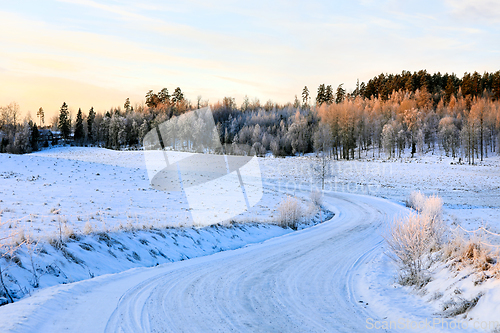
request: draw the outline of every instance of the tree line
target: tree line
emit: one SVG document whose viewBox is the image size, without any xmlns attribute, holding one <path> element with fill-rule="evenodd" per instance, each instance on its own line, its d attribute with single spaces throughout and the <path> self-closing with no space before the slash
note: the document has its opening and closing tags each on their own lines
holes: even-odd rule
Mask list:
<svg viewBox="0 0 500 333">
<path fill-rule="evenodd" d="M 369 80 L 366 84 L 358 81 L 354 90 L 348 93 L 341 84 L 334 88 L 330 85 L 321 84 L 318 88 L 314 102 L 308 87 L 303 88 L 300 98 L 296 96 L 294 102 L 280 105 L 271 101 L 261 104 L 259 100 L 245 97 L 241 106 L 236 105 L 234 98 L 226 97 L 221 101 L 211 105 L 217 131 L 221 142 L 227 146 L 241 144 L 251 145 L 260 156 L 269 152 L 276 156 L 298 155 L 315 152 L 323 152 L 336 159 L 353 159 L 365 156 L 395 158 L 402 157 L 406 150 L 412 156 L 440 149 L 447 155 L 464 159 L 470 163 L 494 153 L 500 153 L 500 71 L 493 73 L 465 73 L 462 79 L 453 74 L 429 74 L 425 71 L 411 73 L 404 70 L 401 74 L 381 74 Z M 155 94 L 151 89 L 145 96 L 146 104 L 132 106 L 129 99 L 120 107 L 110 109 L 103 113 L 91 109 L 85 114 L 79 108 L 75 121 L 70 118 L 66 102 L 61 106 L 58 117 L 52 121 L 52 128 L 58 130 L 63 138 L 76 144 L 95 145 L 116 149 L 127 147 L 139 147 L 146 133 L 163 122 L 181 115 L 187 111 L 209 105 L 198 96 L 196 106 L 187 100 L 178 86 L 171 95 L 166 87 Z M 0 109 L 0 130 L 2 134 L 1 150 L 22 153 L 36 148 L 35 130 L 36 124 L 31 120 L 18 125 L 11 105 Z M 44 112 L 41 108 L 37 114 L 41 121 Z M 186 149 L 193 146 L 188 143 L 180 145 Z M 205 128 L 202 123 L 198 128 Z"/>
</svg>

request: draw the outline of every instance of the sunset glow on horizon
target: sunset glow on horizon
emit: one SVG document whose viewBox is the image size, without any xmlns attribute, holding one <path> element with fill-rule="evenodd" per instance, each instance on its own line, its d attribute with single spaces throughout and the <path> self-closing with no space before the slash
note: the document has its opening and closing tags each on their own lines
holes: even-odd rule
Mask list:
<svg viewBox="0 0 500 333">
<path fill-rule="evenodd" d="M 343 82 L 348 91 L 353 89 L 357 80 L 366 81 L 378 74 L 425 69 L 429 72 L 453 72 L 460 76 L 466 71 L 493 72 L 500 69 L 500 4 L 490 1 L 377 1 L 364 0 L 349 2 L 316 1 L 307 3 L 281 1 L 270 4 L 264 1 L 245 3 L 226 1 L 205 2 L 192 1 L 178 2 L 148 1 L 140 3 L 129 1 L 53 0 L 49 1 L 2 1 L 0 12 L 0 105 L 18 102 L 23 114 L 30 113 L 34 119 L 39 106 L 44 108 L 47 119 L 56 114 L 64 101 L 74 113 L 80 107 L 86 114 L 92 105 L 98 112 L 122 105 L 127 97 L 133 103 L 144 103 L 144 96 L 148 90 L 158 91 L 165 86 L 171 93 L 178 86 L 194 105 L 198 96 L 212 104 L 226 96 L 234 97 L 239 106 L 246 94 L 250 99 L 259 98 L 262 104 L 269 100 L 280 103 L 292 102 L 306 84 L 314 96 L 319 83 L 330 84 L 335 87 Z"/>
</svg>

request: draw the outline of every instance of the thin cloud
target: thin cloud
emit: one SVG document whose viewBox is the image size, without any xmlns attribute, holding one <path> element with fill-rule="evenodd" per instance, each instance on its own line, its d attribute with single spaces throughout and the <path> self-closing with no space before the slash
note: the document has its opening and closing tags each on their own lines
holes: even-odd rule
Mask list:
<svg viewBox="0 0 500 333">
<path fill-rule="evenodd" d="M 498 53 L 492 52 L 491 40 L 498 40 L 498 30 L 466 20 L 457 20 L 449 15 L 456 8 L 433 3 L 431 7 L 414 3 L 403 3 L 392 0 L 377 2 L 347 2 L 341 6 L 324 1 L 281 3 L 267 3 L 263 1 L 240 3 L 228 0 L 205 2 L 198 0 L 176 3 L 174 9 L 159 1 L 144 1 L 139 4 L 131 1 L 58 0 L 57 6 L 47 0 L 47 13 L 40 13 L 31 7 L 13 2 L 0 11 L 0 31 L 10 32 L 0 35 L 0 62 L 3 68 L 18 75 L 56 78 L 123 92 L 125 96 L 137 92 L 142 100 L 146 91 L 180 86 L 187 97 L 193 99 L 200 94 L 214 102 L 224 96 L 242 97 L 246 95 L 259 97 L 262 101 L 271 99 L 281 103 L 291 101 L 306 85 L 313 91 L 322 83 L 337 85 L 343 82 L 348 90 L 354 87 L 357 78 L 364 82 L 380 72 L 426 69 L 453 72 L 496 70 L 499 59 Z M 5 83 L 0 82 L 0 93 L 6 95 Z M 121 100 L 110 101 L 109 106 L 122 104 Z M 24 89 L 21 85 L 9 90 L 14 92 Z"/>
<path fill-rule="evenodd" d="M 496 22 L 500 22 L 500 2 L 492 0 L 445 0 L 445 2 L 451 9 L 454 15 L 460 18 L 466 18 L 474 20 L 476 22 L 480 22 L 489 21 L 493 23 Z"/>
</svg>

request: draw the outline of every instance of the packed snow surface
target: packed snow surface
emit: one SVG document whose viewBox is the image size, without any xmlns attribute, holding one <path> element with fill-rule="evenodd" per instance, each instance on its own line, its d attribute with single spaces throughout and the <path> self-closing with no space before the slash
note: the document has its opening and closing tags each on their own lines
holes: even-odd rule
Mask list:
<svg viewBox="0 0 500 333">
<path fill-rule="evenodd" d="M 476 287 L 466 270 L 452 277 L 445 266 L 435 273 L 434 279 L 421 294 L 396 283 L 396 267 L 385 254 L 383 235 L 392 218 L 410 213 L 402 203 L 414 189 L 441 196 L 445 205 L 445 218 L 451 226 L 473 230 L 483 225 L 493 232 L 500 233 L 500 158 L 491 157 L 476 165 L 459 164 L 457 159 L 434 155 L 388 160 L 367 156 L 357 161 L 328 161 L 329 171 L 325 183 L 324 205 L 337 214 L 332 220 L 297 232 L 286 231 L 268 223 L 276 219 L 276 207 L 286 193 L 306 199 L 309 191 L 321 185 L 317 170 L 321 162 L 313 156 L 282 158 L 267 157 L 259 159 L 264 182 L 264 197 L 253 209 L 235 218 L 238 223 L 248 222 L 248 226 L 214 233 L 203 227 L 196 235 L 185 196 L 150 189 L 142 152 L 135 151 L 120 152 L 95 148 L 57 148 L 23 156 L 0 154 L 0 210 L 3 223 L 2 236 L 19 229 L 52 242 L 62 230 L 79 235 L 97 251 L 67 246 L 84 260 L 99 262 L 98 255 L 108 250 L 118 257 L 116 274 L 97 276 L 106 272 L 97 267 L 87 273 L 82 267 L 78 281 L 85 274 L 96 277 L 83 281 L 61 285 L 54 276 L 45 275 L 40 279 L 51 279 L 53 287 L 42 289 L 16 303 L 0 307 L 0 332 L 106 331 L 111 332 L 163 331 L 207 331 L 360 332 L 395 324 L 384 331 L 416 330 L 411 325 L 438 321 L 440 325 L 418 331 L 450 331 L 450 323 L 468 323 L 467 328 L 459 331 L 492 331 L 500 303 L 497 280 Z M 466 318 L 443 318 L 440 313 L 442 299 L 457 290 L 468 300 L 480 291 L 486 292 Z M 162 237 L 154 233 L 158 231 L 168 236 L 172 253 L 161 252 L 174 260 L 167 260 L 157 252 Z M 97 232 L 105 232 L 128 249 L 119 250 L 116 243 L 111 246 L 95 237 Z M 165 227 L 181 227 L 177 243 L 170 233 Z M 500 245 L 500 238 L 492 237 L 491 243 Z M 93 234 L 86 235 L 85 229 L 90 227 Z"/>
<path fill-rule="evenodd" d="M 69 285 L 63 285 L 43 290 L 31 297 L 5 307 L 1 313 L 6 320 L 1 323 L 2 331 L 23 332 L 27 331 L 50 332 L 70 331 L 77 332 L 136 332 L 143 331 L 184 332 L 227 331 L 250 332 L 260 331 L 301 332 L 341 332 L 366 331 L 367 319 L 381 320 L 388 317 L 396 319 L 400 316 L 415 320 L 431 313 L 415 314 L 408 308 L 383 300 L 383 280 L 366 280 L 365 274 L 360 274 L 371 261 L 383 255 L 381 234 L 387 218 L 399 214 L 405 214 L 406 208 L 382 199 L 359 195 L 328 193 L 324 200 L 327 207 L 335 210 L 336 215 L 332 220 L 316 226 L 236 250 L 155 267 L 130 270 L 123 273 L 105 276 Z M 375 305 L 382 302 L 384 307 Z"/>
</svg>

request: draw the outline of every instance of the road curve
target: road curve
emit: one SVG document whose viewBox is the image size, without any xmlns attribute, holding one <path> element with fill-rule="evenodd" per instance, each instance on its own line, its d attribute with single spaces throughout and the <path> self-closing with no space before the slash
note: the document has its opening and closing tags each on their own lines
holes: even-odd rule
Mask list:
<svg viewBox="0 0 500 333">
<path fill-rule="evenodd" d="M 35 327 L 38 332 L 255 332 L 367 332 L 366 319 L 371 313 L 354 298 L 356 279 L 362 279 L 359 268 L 361 262 L 381 251 L 382 234 L 385 224 L 396 214 L 405 214 L 406 210 L 401 206 L 376 197 L 331 192 L 326 194 L 324 204 L 337 214 L 332 220 L 316 226 L 236 250 L 145 269 L 138 269 L 81 282 L 58 291 L 46 304 L 18 325 L 13 325 L 11 331 L 25 331 Z"/>
<path fill-rule="evenodd" d="M 402 207 L 378 198 L 329 193 L 325 201 L 337 213 L 334 219 L 327 223 L 266 242 L 260 245 L 217 255 L 210 260 L 191 265 L 145 281 L 125 293 L 107 323 L 105 332 L 257 332 L 349 332 L 366 330 L 367 311 L 352 296 L 351 284 L 358 259 L 373 249 L 381 240 L 380 233 L 384 224 L 393 215 L 402 211 Z"/>
</svg>

